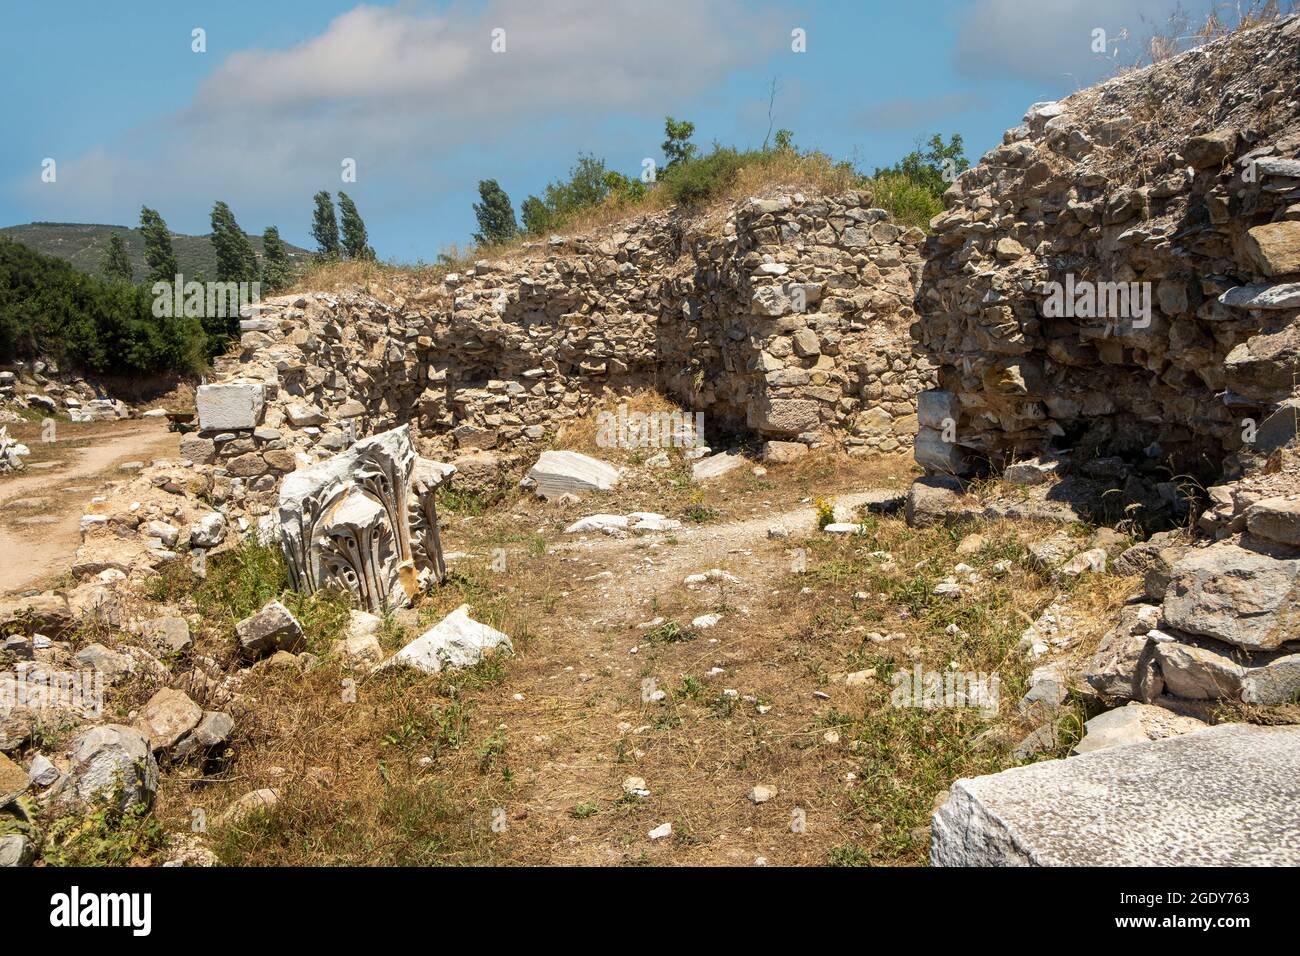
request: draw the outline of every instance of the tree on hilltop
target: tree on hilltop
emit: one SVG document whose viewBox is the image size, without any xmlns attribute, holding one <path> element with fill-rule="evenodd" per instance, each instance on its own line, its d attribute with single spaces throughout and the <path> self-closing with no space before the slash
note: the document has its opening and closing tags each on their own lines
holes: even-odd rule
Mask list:
<svg viewBox="0 0 1300 956">
<path fill-rule="evenodd" d="M 481 202 L 473 204 L 480 231 L 474 237 L 478 244 L 503 243 L 512 239 L 518 234 L 519 230 L 512 204 L 508 196 L 495 179 L 480 181 L 478 186 Z"/>
<path fill-rule="evenodd" d="M 133 278 L 133 266 L 124 241 L 121 234 L 115 233 L 110 236 L 102 269 L 103 276 L 110 281 L 120 281 L 131 282 Z"/>
<path fill-rule="evenodd" d="M 328 258 L 338 258 L 340 254 L 339 234 L 334 207 L 330 193 L 322 190 L 314 196 L 315 205 L 313 222 L 311 233 L 317 243 L 320 256 Z"/>
<path fill-rule="evenodd" d="M 275 226 L 268 226 L 263 233 L 263 250 L 262 281 L 265 291 L 274 293 L 282 290 L 288 286 L 292 279 L 292 270 L 286 248 Z"/>
<path fill-rule="evenodd" d="M 697 146 L 689 141 L 695 132 L 694 124 L 688 121 L 678 121 L 668 115 L 665 119 L 665 129 L 666 139 L 661 145 L 666 161 L 665 169 L 671 169 L 694 158 Z"/>
<path fill-rule="evenodd" d="M 211 215 L 211 239 L 216 255 L 216 273 L 218 282 L 252 282 L 258 280 L 258 269 L 255 254 L 248 237 L 240 227 L 228 205 L 218 200 L 214 205 Z"/>
<path fill-rule="evenodd" d="M 147 268 L 146 283 L 151 284 L 161 281 L 172 283 L 179 272 L 177 260 L 172 246 L 170 232 L 165 222 L 157 211 L 147 207 L 142 207 L 140 218 L 140 228 L 144 241 L 144 256 Z"/>
<path fill-rule="evenodd" d="M 368 245 L 366 228 L 354 202 L 346 193 L 339 191 L 339 210 L 342 232 L 341 243 L 343 251 L 349 259 L 375 259 L 374 250 Z"/>
</svg>

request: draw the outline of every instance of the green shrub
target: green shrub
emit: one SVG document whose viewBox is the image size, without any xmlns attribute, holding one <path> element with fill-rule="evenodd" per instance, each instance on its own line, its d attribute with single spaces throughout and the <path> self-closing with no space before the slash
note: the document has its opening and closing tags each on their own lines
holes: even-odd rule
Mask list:
<svg viewBox="0 0 1300 956">
<path fill-rule="evenodd" d="M 109 804 L 82 815 L 72 814 L 57 819 L 49 827 L 42 851 L 43 862 L 49 866 L 124 866 L 155 861 L 165 846 L 165 833 L 161 823 L 152 816 L 146 806 L 136 805 L 125 811 Z"/>
<path fill-rule="evenodd" d="M 206 352 L 206 338 L 198 319 L 153 316 L 151 291 L 120 281 L 110 282 L 79 273 L 69 263 L 34 251 L 14 241 L 0 239 L 0 363 L 45 356 L 90 372 L 116 374 L 131 373 L 196 372 L 202 368 Z"/>
<path fill-rule="evenodd" d="M 943 200 L 924 184 L 900 174 L 884 173 L 867 182 L 874 205 L 889 212 L 895 222 L 903 226 L 915 226 L 927 231 L 931 219 L 944 210 Z"/>
<path fill-rule="evenodd" d="M 686 206 L 699 205 L 723 193 L 735 179 L 742 166 L 755 162 L 756 151 L 741 153 L 729 147 L 715 146 L 711 152 L 699 158 L 683 160 L 666 172 L 660 181 L 660 187 L 666 191 L 672 202 Z"/>
</svg>

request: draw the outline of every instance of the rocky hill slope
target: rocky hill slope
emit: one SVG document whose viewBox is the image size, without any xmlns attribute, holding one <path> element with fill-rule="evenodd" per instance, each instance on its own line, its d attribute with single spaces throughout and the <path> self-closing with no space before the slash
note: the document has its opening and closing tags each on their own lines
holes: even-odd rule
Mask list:
<svg viewBox="0 0 1300 956">
<path fill-rule="evenodd" d="M 116 234 L 123 236 L 133 267 L 133 282 L 143 282 L 148 272 L 144 259 L 144 240 L 138 228 L 117 225 L 70 223 L 35 222 L 0 228 L 0 237 L 9 238 L 42 253 L 63 259 L 82 272 L 97 276 L 101 275 L 110 236 Z M 191 279 L 203 274 L 210 279 L 216 278 L 216 257 L 209 237 L 173 233 L 170 237 L 181 273 Z M 311 260 L 312 253 L 286 242 L 285 247 L 291 263 L 305 263 Z M 261 235 L 248 235 L 249 240 L 257 256 L 261 257 L 263 252 Z"/>
</svg>

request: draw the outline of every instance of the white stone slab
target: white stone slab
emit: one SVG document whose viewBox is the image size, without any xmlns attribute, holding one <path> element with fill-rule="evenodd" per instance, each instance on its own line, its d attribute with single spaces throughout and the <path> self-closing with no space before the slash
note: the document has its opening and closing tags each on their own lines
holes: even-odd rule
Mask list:
<svg viewBox="0 0 1300 956">
<path fill-rule="evenodd" d="M 204 431 L 224 431 L 253 429 L 260 423 L 265 403 L 265 388 L 261 383 L 241 382 L 201 385 L 196 392 L 196 402 L 200 429 Z"/>
</svg>

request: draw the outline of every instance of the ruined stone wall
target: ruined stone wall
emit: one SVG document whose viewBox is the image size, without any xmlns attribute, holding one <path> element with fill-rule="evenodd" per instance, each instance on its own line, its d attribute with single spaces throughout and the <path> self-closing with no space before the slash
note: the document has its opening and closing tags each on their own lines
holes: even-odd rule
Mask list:
<svg viewBox="0 0 1300 956">
<path fill-rule="evenodd" d="M 241 354 L 220 361 L 215 379 L 260 383 L 265 407 L 236 429 L 201 421 L 204 431 L 186 438 L 185 454 L 204 462 L 220 462 L 217 489 L 271 493 L 279 475 L 345 447 L 351 439 L 410 423 L 422 454 L 447 460 L 467 455 L 510 459 L 545 441 L 556 427 L 617 396 L 645 388 L 659 388 L 692 412 L 703 412 L 710 441 L 750 434 L 811 445 L 834 443 L 855 452 L 907 450 L 916 427 L 914 395 L 934 382 L 928 361 L 914 353 L 909 335 L 923 233 L 896 227 L 861 194 L 830 198 L 791 196 L 751 200 L 709 218 L 669 212 L 641 217 L 602 235 L 548 239 L 501 263 L 483 261 L 428 288 L 409 281 L 369 292 L 319 293 L 274 299 L 242 322 Z"/>
<path fill-rule="evenodd" d="M 960 473 L 1058 448 L 1121 456 L 1131 465 L 1210 478 L 1237 470 L 1254 432 L 1292 396 L 1297 382 L 1300 292 L 1300 20 L 1294 19 L 1230 36 L 1172 60 L 1052 103 L 1035 104 L 999 146 L 959 178 L 946 195 L 948 209 L 935 220 L 918 295 L 918 343 L 940 366 L 941 390 L 924 398 L 917 458 L 931 470 Z M 1087 309 L 1088 283 L 1123 283 L 1122 289 L 1149 296 L 1149 307 Z M 1052 282 L 1077 290 L 1072 314 L 1053 315 Z"/>
</svg>

